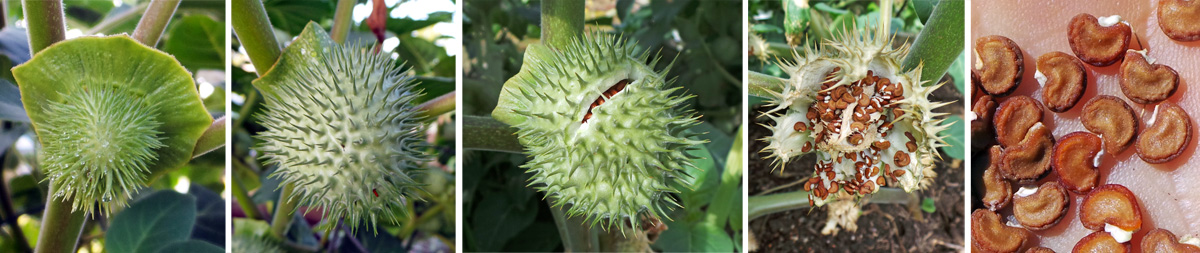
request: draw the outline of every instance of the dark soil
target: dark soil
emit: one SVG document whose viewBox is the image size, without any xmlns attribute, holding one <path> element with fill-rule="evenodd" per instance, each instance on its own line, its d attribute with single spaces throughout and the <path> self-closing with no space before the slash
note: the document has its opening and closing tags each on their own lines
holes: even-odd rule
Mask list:
<svg viewBox="0 0 1200 253">
<path fill-rule="evenodd" d="M 956 252 L 964 250 L 964 162 L 943 155 L 944 161 L 938 163 L 936 183 L 928 189 L 917 192 L 920 198 L 932 198 L 935 202 L 936 210 L 932 213 L 910 212 L 909 206 L 898 204 L 867 204 L 862 207 L 863 213 L 857 221 L 858 231 L 851 232 L 843 228 L 835 235 L 823 235 L 819 232 L 826 222 L 827 210 L 823 207 L 793 210 L 766 215 L 750 221 L 750 230 L 758 244 L 759 252 Z M 772 160 L 759 153 L 767 144 L 760 140 L 771 132 L 760 124 L 751 124 L 749 136 L 751 143 L 749 155 L 749 196 L 758 195 L 769 189 L 808 179 L 816 157 L 808 154 L 781 171 L 773 169 Z M 963 97 L 952 85 L 948 84 L 936 92 L 931 99 L 938 101 L 956 100 L 960 102 L 945 106 L 945 112 L 962 115 Z M 758 123 L 765 123 L 766 118 L 756 118 L 765 111 L 761 106 L 753 110 L 752 118 Z M 803 190 L 802 183 L 773 192 L 778 193 Z"/>
</svg>

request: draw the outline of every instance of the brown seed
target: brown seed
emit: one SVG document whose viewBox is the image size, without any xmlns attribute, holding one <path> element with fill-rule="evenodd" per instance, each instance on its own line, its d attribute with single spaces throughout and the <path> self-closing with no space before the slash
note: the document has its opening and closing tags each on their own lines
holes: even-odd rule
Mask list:
<svg viewBox="0 0 1200 253">
<path fill-rule="evenodd" d="M 1182 253 L 1189 252 L 1193 253 L 1200 252 L 1200 246 L 1181 243 L 1173 233 L 1167 230 L 1159 228 L 1151 231 L 1142 238 L 1140 245 L 1142 252 Z"/>
<path fill-rule="evenodd" d="M 812 143 L 810 142 L 805 142 L 801 150 L 802 153 L 807 153 L 811 151 L 812 151 Z"/>
<path fill-rule="evenodd" d="M 1054 147 L 1054 139 L 1049 128 L 1045 127 L 1038 121 L 1027 133 L 1025 139 L 1016 145 L 1005 148 L 1002 156 L 1000 169 L 1005 178 L 1016 180 L 1025 181 L 1037 180 L 1048 172 L 1051 166 L 1051 155 Z"/>
<path fill-rule="evenodd" d="M 981 149 L 993 145 L 996 139 L 994 135 L 993 121 L 992 120 L 998 104 L 990 95 L 983 95 L 975 100 L 972 110 L 976 117 L 971 122 L 971 126 L 972 148 Z"/>
<path fill-rule="evenodd" d="M 826 178 L 831 180 L 835 178 L 836 177 L 836 173 L 832 170 L 827 170 L 826 173 Z"/>
<path fill-rule="evenodd" d="M 1157 11 L 1157 21 L 1161 29 L 1169 38 L 1179 41 L 1195 41 L 1200 40 L 1200 1 L 1188 0 L 1162 0 L 1158 2 Z"/>
<path fill-rule="evenodd" d="M 1031 247 L 1033 248 L 1029 248 L 1025 253 L 1055 253 L 1054 251 L 1048 248 L 1042 247 Z"/>
<path fill-rule="evenodd" d="M 857 161 L 857 153 L 851 152 L 847 153 L 846 153 L 845 157 L 850 160 L 853 161 Z"/>
<path fill-rule="evenodd" d="M 1132 33 L 1130 26 L 1120 21 L 1108 27 L 1102 26 L 1094 15 L 1083 13 L 1077 15 L 1071 19 L 1068 29 L 1068 41 L 1073 52 L 1083 62 L 1099 67 L 1108 66 L 1121 60 L 1131 41 Z"/>
<path fill-rule="evenodd" d="M 876 184 L 881 187 L 887 186 L 886 185 L 886 178 L 883 176 L 878 176 L 876 180 Z"/>
<path fill-rule="evenodd" d="M 1000 216 L 994 212 L 983 209 L 976 209 L 971 216 L 971 224 L 972 248 L 974 251 L 987 252 L 1016 252 L 1029 236 L 1029 232 L 1023 229 L 1015 227 L 1011 227 L 1004 224 Z"/>
<path fill-rule="evenodd" d="M 806 114 L 806 118 L 811 122 L 815 122 L 816 121 L 818 116 L 817 111 L 810 108 L 807 112 Z"/>
<path fill-rule="evenodd" d="M 812 187 L 813 185 L 810 179 L 810 182 L 808 182 L 804 183 L 804 190 L 807 191 L 812 191 Z"/>
<path fill-rule="evenodd" d="M 1074 132 L 1060 138 L 1054 147 L 1052 167 L 1063 186 L 1075 193 L 1085 193 L 1090 191 L 1096 186 L 1099 179 L 1099 171 L 1096 167 L 1095 160 L 1101 150 L 1102 140 L 1094 134 L 1086 132 Z"/>
<path fill-rule="evenodd" d="M 1087 130 L 1103 137 L 1105 152 L 1111 154 L 1119 154 L 1132 144 L 1138 132 L 1140 120 L 1132 109 L 1125 101 L 1113 96 L 1105 95 L 1098 95 L 1085 104 L 1081 118 L 1081 122 Z"/>
<path fill-rule="evenodd" d="M 849 140 L 850 144 L 855 145 L 860 145 L 863 140 L 862 134 L 857 132 L 851 134 L 848 140 Z"/>
<path fill-rule="evenodd" d="M 1131 245 L 1126 243 L 1118 243 L 1108 232 L 1100 231 L 1096 231 L 1084 237 L 1076 244 L 1072 250 L 1072 252 L 1098 252 L 1115 253 L 1132 252 Z"/>
<path fill-rule="evenodd" d="M 839 189 L 839 184 L 835 183 L 830 183 L 830 186 L 829 193 L 836 193 Z"/>
<path fill-rule="evenodd" d="M 1055 51 L 1038 57 L 1037 62 L 1037 71 L 1043 75 L 1045 79 L 1042 90 L 1042 100 L 1045 104 L 1048 110 L 1059 113 L 1069 110 L 1077 104 L 1086 90 L 1087 84 L 1087 79 L 1084 66 L 1076 57 L 1066 53 Z"/>
<path fill-rule="evenodd" d="M 909 155 L 902 151 L 896 151 L 893 162 L 899 167 L 903 167 L 909 165 L 910 161 L 910 159 Z"/>
<path fill-rule="evenodd" d="M 898 178 L 904 175 L 906 171 L 902 169 L 897 169 L 899 170 L 894 170 L 892 171 L 892 175 L 894 178 Z M 884 165 L 886 166 L 886 164 Z M 886 169 L 888 168 L 884 168 Z"/>
<path fill-rule="evenodd" d="M 861 131 L 865 129 L 866 127 L 866 125 L 861 122 L 852 122 L 850 126 L 853 131 Z"/>
<path fill-rule="evenodd" d="M 1058 223 L 1065 215 L 1069 206 L 1070 199 L 1066 190 L 1057 182 L 1051 181 L 1043 184 L 1035 190 L 1037 191 L 1027 196 L 1016 195 L 1013 200 L 1013 213 L 1017 221 L 1024 227 L 1034 230 L 1043 230 L 1051 227 Z"/>
<path fill-rule="evenodd" d="M 1092 230 L 1103 231 L 1107 223 L 1127 231 L 1137 231 L 1142 225 L 1141 209 L 1138 203 L 1136 196 L 1124 186 L 1115 184 L 1107 184 L 1097 187 L 1086 195 L 1080 205 L 1080 220 L 1084 227 Z"/>
<path fill-rule="evenodd" d="M 982 200 L 984 205 L 991 211 L 997 211 L 1008 205 L 1012 199 L 1013 191 L 1011 184 L 1000 175 L 998 167 L 998 163 L 994 162 L 984 171 L 983 178 L 985 193 Z M 993 149 L 998 149 L 998 147 L 994 147 Z M 901 172 L 904 170 L 896 170 Z"/>
<path fill-rule="evenodd" d="M 1149 126 L 1141 132 L 1135 144 L 1136 152 L 1141 159 L 1149 163 L 1164 163 L 1173 159 L 1183 152 L 1191 138 L 1192 132 L 1192 122 L 1186 111 L 1174 104 L 1168 102 L 1157 105 Z"/>
<path fill-rule="evenodd" d="M 880 139 L 873 143 L 873 147 L 877 150 L 885 150 L 890 147 L 890 142 L 884 139 Z"/>
<path fill-rule="evenodd" d="M 866 181 L 862 186 L 859 190 L 860 190 L 859 194 L 864 195 L 869 194 L 874 192 L 875 188 L 875 184 L 871 181 Z"/>
<path fill-rule="evenodd" d="M 893 115 L 893 119 L 897 119 L 902 118 L 905 112 L 899 108 L 893 108 L 892 111 Z"/>
<path fill-rule="evenodd" d="M 913 141 L 910 141 L 905 144 L 907 149 L 911 152 L 916 152 L 917 148 L 918 148 L 917 144 Z"/>
<path fill-rule="evenodd" d="M 986 93 L 993 96 L 1001 97 L 1006 96 L 1015 90 L 1021 82 L 1024 64 L 1022 51 L 1018 45 L 1007 37 L 996 35 L 977 38 L 975 42 L 976 65 L 982 63 L 981 66 L 974 66 L 972 73 L 978 76 L 980 87 Z"/>
<path fill-rule="evenodd" d="M 1023 140 L 1032 126 L 1042 121 L 1043 113 L 1042 105 L 1037 101 L 1027 96 L 1014 96 L 1009 98 L 1000 104 L 993 119 L 997 141 L 1002 147 L 1007 148 L 1015 145 Z"/>
<path fill-rule="evenodd" d="M 1176 92 L 1179 82 L 1179 77 L 1177 71 L 1168 66 L 1160 64 L 1150 64 L 1141 53 L 1130 50 L 1125 55 L 1125 59 L 1121 65 L 1119 75 L 1119 81 L 1121 89 L 1125 96 L 1135 103 L 1144 104 L 1156 103 L 1165 100 Z"/>
</svg>

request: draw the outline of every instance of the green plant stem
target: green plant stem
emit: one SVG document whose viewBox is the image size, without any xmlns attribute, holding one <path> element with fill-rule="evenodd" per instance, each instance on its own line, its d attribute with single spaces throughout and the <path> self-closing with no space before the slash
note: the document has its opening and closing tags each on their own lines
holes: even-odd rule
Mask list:
<svg viewBox="0 0 1200 253">
<path fill-rule="evenodd" d="M 567 207 L 551 207 L 549 208 L 554 219 L 566 252 L 593 252 L 598 251 L 599 238 L 584 222 L 580 216 L 572 217 L 568 217 L 565 213 Z M 546 202 L 552 205 L 551 201 Z"/>
<path fill-rule="evenodd" d="M 226 129 L 226 117 L 223 116 L 213 121 L 209 128 L 207 128 L 197 141 L 193 150 L 192 159 L 208 153 L 225 145 Z"/>
<path fill-rule="evenodd" d="M 267 15 L 265 8 L 260 0 L 232 0 L 231 6 L 232 14 L 232 25 L 238 38 L 259 75 L 270 70 L 281 54 L 281 48 L 273 33 L 273 28 Z"/>
<path fill-rule="evenodd" d="M 541 2 L 541 25 L 542 31 L 541 38 L 543 43 L 553 48 L 557 48 L 564 47 L 570 43 L 572 39 L 578 36 L 582 33 L 584 26 L 584 20 L 585 0 L 555 0 Z"/>
<path fill-rule="evenodd" d="M 240 109 L 238 113 L 238 117 L 235 121 L 234 126 L 239 127 L 243 127 L 245 119 L 249 118 L 253 107 L 257 104 L 260 99 L 260 95 L 257 89 L 252 89 L 247 96 L 245 102 Z"/>
<path fill-rule="evenodd" d="M 271 224 L 271 235 L 282 241 L 286 241 L 286 234 L 289 229 L 299 201 L 297 198 L 291 198 L 295 187 L 291 182 L 283 186 L 278 203 L 275 209 Z"/>
<path fill-rule="evenodd" d="M 962 39 L 964 35 L 964 7 L 965 1 L 940 1 L 934 8 L 926 25 L 918 35 L 910 52 L 903 61 L 902 65 L 904 69 L 909 70 L 923 64 L 921 72 L 921 81 L 939 81 L 954 61 L 960 54 L 964 47 Z"/>
<path fill-rule="evenodd" d="M 463 138 L 463 148 L 470 150 L 480 150 L 502 152 L 515 153 L 519 154 L 523 152 L 524 148 L 517 139 L 515 128 L 501 122 L 490 117 L 484 116 L 462 115 L 462 126 L 463 136 L 471 136 L 471 138 Z"/>
<path fill-rule="evenodd" d="M 149 47 L 155 47 L 167 25 L 175 13 L 181 0 L 152 0 L 133 33 L 133 39 Z"/>
<path fill-rule="evenodd" d="M 7 26 L 7 9 L 8 11 L 7 1 L 0 0 L 0 29 L 1 29 Z"/>
<path fill-rule="evenodd" d="M 7 183 L 2 174 L 0 174 L 0 206 L 4 219 L 9 226 L 12 238 L 16 243 L 16 249 L 20 252 L 33 252 L 29 243 L 17 221 L 17 216 L 13 207 L 12 199 L 8 190 Z M 0 156 L 4 156 L 0 161 L 0 166 L 9 162 L 15 165 L 19 155 L 15 147 L 10 147 Z"/>
<path fill-rule="evenodd" d="M 417 109 L 421 111 L 420 116 L 426 119 L 432 119 L 438 116 L 446 113 L 453 112 L 456 106 L 455 100 L 457 92 L 453 91 L 425 102 L 418 106 Z"/>
<path fill-rule="evenodd" d="M 86 216 L 86 211 L 72 212 L 72 203 L 74 200 L 70 198 L 60 199 L 61 198 L 49 197 L 46 208 L 42 216 L 42 221 L 35 252 L 41 253 L 54 252 L 75 252 L 75 247 L 83 227 Z M 51 180 L 50 189 L 47 195 L 52 196 L 59 191 L 59 186 Z"/>
<path fill-rule="evenodd" d="M 66 29 L 64 20 L 62 0 L 23 0 L 24 16 L 28 25 L 27 30 L 31 55 L 34 55 L 49 46 L 65 39 L 65 33 Z"/>
<path fill-rule="evenodd" d="M 259 220 L 264 220 L 265 216 L 258 210 L 257 205 L 253 203 L 253 201 L 243 183 L 240 177 L 232 177 L 232 191 L 235 195 L 235 199 L 244 212 L 249 218 Z M 241 169 L 249 170 L 239 159 L 232 162 L 233 166 L 238 167 Z"/>
<path fill-rule="evenodd" d="M 353 22 L 352 17 L 352 11 L 356 1 L 354 0 L 338 0 L 334 18 L 334 23 L 330 33 L 331 36 L 334 41 L 339 44 L 343 44 L 347 38 L 349 33 L 350 27 Z"/>
<path fill-rule="evenodd" d="M 809 192 L 805 191 L 795 191 L 792 192 L 750 197 L 748 201 L 749 211 L 748 216 L 750 220 L 772 213 L 790 210 L 806 208 L 810 207 L 808 201 Z M 861 201 L 865 203 L 886 204 L 910 204 L 910 194 L 899 188 L 885 187 L 880 187 L 878 192 L 867 196 Z"/>
<path fill-rule="evenodd" d="M 142 14 L 149 6 L 149 2 L 142 2 L 131 9 L 111 17 L 105 18 L 101 23 L 97 24 L 87 31 L 87 34 L 110 33 L 112 32 L 126 22 L 135 18 Z"/>
<path fill-rule="evenodd" d="M 775 97 L 772 93 L 776 94 L 781 93 L 786 82 L 784 79 L 752 71 L 750 71 L 749 74 L 748 90 L 749 95 L 767 98 L 771 98 Z"/>
</svg>

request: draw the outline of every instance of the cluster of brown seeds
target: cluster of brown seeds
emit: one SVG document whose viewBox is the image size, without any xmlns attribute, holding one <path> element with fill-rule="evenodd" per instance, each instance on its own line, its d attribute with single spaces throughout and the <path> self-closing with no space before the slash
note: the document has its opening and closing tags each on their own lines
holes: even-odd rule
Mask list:
<svg viewBox="0 0 1200 253">
<path fill-rule="evenodd" d="M 976 149 L 988 148 L 991 163 L 982 175 L 985 191 L 981 199 L 988 210 L 978 209 L 972 215 L 973 250 L 988 252 L 1016 252 L 1027 239 L 1031 230 L 1043 230 L 1054 226 L 1066 215 L 1072 194 L 1084 195 L 1078 210 L 1081 224 L 1094 232 L 1075 244 L 1074 252 L 1129 252 L 1132 233 L 1142 228 L 1141 208 L 1133 192 L 1121 185 L 1103 184 L 1099 174 L 1100 159 L 1105 153 L 1116 155 L 1133 145 L 1143 162 L 1162 163 L 1178 158 L 1191 139 L 1191 119 L 1181 107 L 1165 101 L 1174 94 L 1180 82 L 1177 72 L 1169 66 L 1154 63 L 1144 50 L 1130 50 L 1130 41 L 1134 36 L 1128 24 L 1119 21 L 1119 16 L 1097 18 L 1089 14 L 1079 14 L 1069 22 L 1068 39 L 1074 55 L 1061 52 L 1052 52 L 1038 57 L 1036 78 L 1042 85 L 1042 102 L 1022 95 L 1007 97 L 1020 83 L 1024 65 L 1021 48 L 1010 39 L 996 35 L 976 39 L 977 62 L 971 78 L 982 94 L 973 106 L 972 134 L 994 135 L 995 146 L 977 146 Z M 1155 106 L 1146 128 L 1139 127 L 1141 119 L 1122 98 L 1104 95 L 1096 96 L 1085 104 L 1080 118 L 1087 131 L 1074 132 L 1055 140 L 1050 130 L 1042 123 L 1044 110 L 1060 113 L 1071 110 L 1082 98 L 1088 82 L 1086 68 L 1080 62 L 1099 67 L 1121 62 L 1119 74 L 1122 91 L 1129 100 L 1138 104 Z M 1159 3 L 1159 14 L 1174 15 L 1174 20 L 1159 21 L 1167 34 L 1195 25 L 1195 39 L 1200 39 L 1200 16 L 1181 17 L 1178 13 L 1200 14 L 1200 3 L 1165 0 Z M 1166 249 L 1196 252 L 1200 247 L 1178 243 L 1169 231 L 1157 230 L 1143 237 L 1141 248 L 1148 252 L 1172 252 Z M 997 212 L 1011 205 L 1015 220 L 1020 226 L 1005 225 Z M 1042 180 L 1049 168 L 1058 179 L 1034 186 L 1028 184 Z M 1042 252 L 1048 248 L 1030 248 L 1027 252 Z M 1027 185 L 1014 192 L 1014 183 Z M 1175 21 L 1187 19 L 1195 22 L 1185 24 Z M 1128 232 L 1111 231 L 1112 227 Z M 1167 26 L 1174 26 L 1174 31 L 1168 31 Z"/>
</svg>

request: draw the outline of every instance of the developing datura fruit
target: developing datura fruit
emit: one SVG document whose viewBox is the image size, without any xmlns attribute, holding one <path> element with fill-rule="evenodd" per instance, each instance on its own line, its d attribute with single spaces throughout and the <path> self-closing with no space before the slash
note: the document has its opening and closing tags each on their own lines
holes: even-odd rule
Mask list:
<svg viewBox="0 0 1200 253">
<path fill-rule="evenodd" d="M 212 121 L 197 92 L 191 75 L 171 56 L 140 44 L 124 35 L 103 37 L 82 37 L 57 43 L 41 51 L 30 60 L 12 71 L 20 87 L 22 100 L 42 146 L 39 159 L 50 183 L 58 189 L 53 192 L 54 199 L 72 199 L 72 211 L 91 211 L 98 207 L 101 214 L 107 215 L 113 206 L 127 206 L 128 199 L 147 183 L 148 179 L 184 164 L 191 158 L 195 143 Z"/>
<path fill-rule="evenodd" d="M 340 218 L 354 230 L 363 223 L 373 229 L 381 218 L 398 225 L 397 210 L 402 210 L 406 202 L 419 197 L 414 193 L 422 188 L 416 180 L 422 173 L 421 164 L 430 158 L 421 151 L 420 126 L 413 100 L 420 96 L 411 77 L 403 74 L 388 54 L 374 54 L 366 47 L 337 45 L 317 24 L 310 22 L 303 32 L 283 53 L 274 67 L 252 84 L 266 96 L 265 111 L 258 117 L 266 130 L 257 137 L 263 141 L 259 149 L 267 163 L 279 166 L 271 176 L 283 179 L 282 185 L 294 185 L 295 191 L 281 198 L 298 198 L 301 205 L 317 206 L 324 211 L 324 229 L 330 229 Z"/>
<path fill-rule="evenodd" d="M 780 62 L 781 67 L 791 78 L 786 80 L 781 92 L 770 95 L 775 107 L 766 114 L 775 122 L 770 127 L 774 134 L 763 139 L 769 143 L 763 151 L 773 157 L 781 169 L 790 159 L 815 151 L 818 160 L 813 176 L 804 187 L 810 191 L 809 201 L 816 206 L 823 205 L 841 189 L 857 198 L 872 193 L 886 185 L 889 177 L 907 192 L 920 189 L 932 183 L 934 158 L 941 158 L 935 149 L 947 145 L 939 132 L 950 127 L 939 118 L 947 113 L 933 113 L 934 109 L 950 103 L 946 102 L 931 102 L 926 98 L 940 85 L 926 86 L 920 82 L 921 66 L 903 73 L 900 63 L 909 50 L 907 45 L 893 49 L 886 22 L 882 22 L 876 30 L 863 33 L 854 30 L 836 40 L 826 42 L 823 48 L 815 49 L 806 48 L 801 52 L 795 52 L 795 62 Z"/>
<path fill-rule="evenodd" d="M 552 198 L 554 208 L 567 207 L 568 216 L 581 216 L 594 227 L 598 222 L 606 231 L 613 225 L 624 231 L 620 222 L 627 220 L 636 229 L 643 215 L 657 219 L 666 214 L 664 206 L 670 210 L 681 205 L 668 193 L 678 193 L 672 187 L 672 181 L 686 185 L 683 178 L 692 178 L 684 169 L 695 168 L 691 159 L 698 159 L 685 152 L 706 141 L 691 139 L 695 134 L 684 131 L 699 123 L 694 113 L 682 107 L 692 96 L 676 95 L 682 87 L 674 87 L 664 77 L 669 67 L 657 73 L 652 67 L 658 62 L 657 58 L 647 66 L 648 53 L 634 54 L 634 45 L 609 35 L 583 35 L 562 48 L 551 48 L 537 43 L 526 50 L 521 71 L 505 83 L 496 108 L 492 113 L 493 117 L 518 129 L 518 139 L 532 160 L 521 166 L 533 174 L 529 184 Z"/>
</svg>

